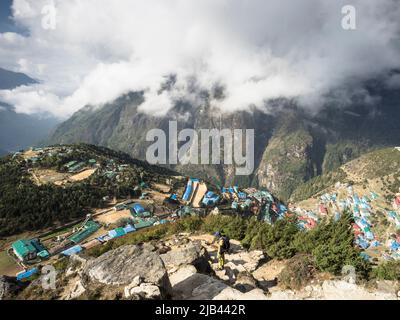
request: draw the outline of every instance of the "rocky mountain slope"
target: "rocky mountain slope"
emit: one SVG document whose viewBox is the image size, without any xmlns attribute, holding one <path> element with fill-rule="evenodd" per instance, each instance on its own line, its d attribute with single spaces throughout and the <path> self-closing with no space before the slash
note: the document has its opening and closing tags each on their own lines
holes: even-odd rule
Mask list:
<svg viewBox="0 0 400 320">
<path fill-rule="evenodd" d="M 400 144 L 399 109 L 400 91 L 387 91 L 371 85 L 370 94 L 382 97 L 376 103 L 367 105 L 363 102 L 355 103 L 350 107 L 340 107 L 336 104 L 325 106 L 317 115 L 304 112 L 288 101 L 278 101 L 273 113 L 266 113 L 256 110 L 227 113 L 211 108 L 206 101 L 203 105 L 195 107 L 180 102 L 162 118 L 138 112 L 138 107 L 143 101 L 142 93 L 131 93 L 101 107 L 86 106 L 60 125 L 50 139 L 49 143 L 59 143 L 86 142 L 105 146 L 126 152 L 139 159 L 144 159 L 147 148 L 151 143 L 145 141 L 145 133 L 151 129 L 157 128 L 168 132 L 168 122 L 175 119 L 178 123 L 178 130 L 185 128 L 205 129 L 255 129 L 255 170 L 252 176 L 234 176 L 234 165 L 174 166 L 178 171 L 195 176 L 212 178 L 219 182 L 227 184 L 237 183 L 241 185 L 250 185 L 267 187 L 283 199 L 288 199 L 296 187 L 316 176 L 330 171 L 370 150 L 384 146 L 395 146 Z"/>
<path fill-rule="evenodd" d="M 400 182 L 400 148 L 384 148 L 367 153 L 357 158 L 326 174 L 320 175 L 301 185 L 292 193 L 292 201 L 302 201 L 311 198 L 317 198 L 326 192 L 332 191 L 337 183 L 346 183 L 352 185 L 354 189 L 363 190 L 366 192 L 374 192 L 381 195 L 390 203 L 397 192 L 399 192 Z"/>
<path fill-rule="evenodd" d="M 287 290 L 280 284 L 279 277 L 285 267 L 285 261 L 268 260 L 262 251 L 245 251 L 238 241 L 232 240 L 232 250 L 226 257 L 227 263 L 224 271 L 216 271 L 216 249 L 211 243 L 213 238 L 208 235 L 178 234 L 164 240 L 140 245 L 127 245 L 108 252 L 96 258 L 90 258 L 78 255 L 72 256 L 58 271 L 56 290 L 42 290 L 41 279 L 34 281 L 26 288 L 19 288 L 7 278 L 2 279 L 2 298 L 31 299 L 121 299 L 126 300 L 149 299 L 198 300 L 224 300 L 313 299 L 364 299 L 368 300 L 383 299 L 397 300 L 399 287 L 397 282 L 381 281 L 368 288 L 358 285 L 353 282 L 338 278 L 315 279 L 302 289 L 296 290 Z"/>
</svg>

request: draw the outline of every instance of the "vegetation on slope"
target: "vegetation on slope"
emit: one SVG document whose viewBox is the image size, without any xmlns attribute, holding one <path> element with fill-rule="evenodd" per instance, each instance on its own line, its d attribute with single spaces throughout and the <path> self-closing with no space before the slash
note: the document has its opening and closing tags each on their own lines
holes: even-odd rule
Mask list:
<svg viewBox="0 0 400 320">
<path fill-rule="evenodd" d="M 58 154 L 48 155 L 36 163 L 27 162 L 17 157 L 13 159 L 9 156 L 0 160 L 0 236 L 7 236 L 27 231 L 37 231 L 57 224 L 70 222 L 83 217 L 94 208 L 102 208 L 104 204 L 103 198 L 107 196 L 111 197 L 116 196 L 122 198 L 132 195 L 134 186 L 140 183 L 142 177 L 149 180 L 161 174 L 169 174 L 174 172 L 167 169 L 153 166 L 141 161 L 133 159 L 128 155 L 105 148 L 88 145 L 79 145 L 77 146 L 69 146 L 73 151 L 67 155 L 62 157 Z M 62 167 L 71 160 L 80 161 L 86 161 L 93 158 L 101 165 L 105 165 L 107 161 L 111 160 L 130 165 L 124 174 L 124 180 L 120 181 L 111 180 L 104 176 L 95 174 L 88 179 L 63 186 L 51 184 L 36 185 L 32 180 L 28 169 L 32 168 L 39 169 L 53 169 L 59 171 L 66 170 Z"/>
<path fill-rule="evenodd" d="M 85 253 L 91 256 L 98 256 L 110 250 L 126 244 L 136 244 L 153 240 L 158 240 L 179 232 L 199 232 L 213 233 L 218 230 L 222 230 L 226 235 L 232 239 L 240 240 L 245 248 L 253 250 L 259 249 L 267 253 L 269 257 L 279 259 L 289 259 L 299 254 L 308 255 L 316 269 L 320 271 L 330 272 L 337 275 L 341 274 L 343 266 L 348 265 L 354 266 L 358 274 L 364 278 L 368 277 L 371 269 L 371 265 L 360 256 L 360 251 L 353 244 L 354 237 L 351 227 L 352 217 L 345 213 L 339 221 L 325 221 L 313 230 L 308 232 L 299 230 L 296 225 L 296 221 L 292 219 L 281 220 L 272 225 L 252 219 L 248 219 L 237 216 L 207 216 L 206 218 L 192 217 L 180 220 L 174 224 L 162 225 L 134 233 L 107 243 L 106 245 L 90 249 Z"/>
<path fill-rule="evenodd" d="M 380 178 L 382 181 L 388 192 L 394 193 L 398 192 L 400 185 L 400 152 L 394 148 L 383 148 L 369 153 L 347 163 L 340 168 L 322 175 L 315 177 L 296 188 L 291 197 L 292 201 L 301 201 L 307 199 L 332 186 L 337 182 L 347 183 L 348 182 L 352 184 L 354 181 L 350 180 L 346 172 L 351 172 L 352 177 L 357 177 L 358 182 L 359 182 L 366 186 L 367 179 L 373 179 Z M 389 181 L 385 180 L 385 176 L 393 175 L 393 179 Z"/>
<path fill-rule="evenodd" d="M 106 195 L 105 190 L 93 186 L 86 182 L 75 184 L 66 188 L 58 187 L 50 184 L 38 186 L 34 184 L 23 166 L 15 162 L 10 162 L 3 160 L 0 163 L 0 236 L 6 236 L 25 231 L 35 231 L 51 226 L 56 222 L 67 222 L 87 215 L 89 207 L 101 207 L 102 203 L 102 197 Z"/>
<path fill-rule="evenodd" d="M 324 175 L 317 176 L 297 187 L 291 196 L 292 201 L 301 201 L 309 198 L 340 181 L 340 182 L 344 182 L 347 177 L 346 173 L 340 168 L 336 170 L 328 173 Z"/>
</svg>

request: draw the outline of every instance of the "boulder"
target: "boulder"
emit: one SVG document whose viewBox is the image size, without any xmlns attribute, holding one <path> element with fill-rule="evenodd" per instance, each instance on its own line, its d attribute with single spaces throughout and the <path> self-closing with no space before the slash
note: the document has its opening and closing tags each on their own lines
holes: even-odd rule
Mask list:
<svg viewBox="0 0 400 320">
<path fill-rule="evenodd" d="M 349 283 L 345 281 L 335 281 L 329 280 L 323 282 L 322 286 L 323 292 L 323 298 L 329 300 L 396 300 L 397 298 L 395 293 L 384 292 L 380 291 L 369 291 L 364 287 Z"/>
<path fill-rule="evenodd" d="M 396 281 L 382 280 L 378 280 L 376 283 L 377 290 L 383 292 L 389 293 L 392 294 L 397 295 L 400 289 L 400 283 Z"/>
<path fill-rule="evenodd" d="M 17 278 L 5 276 L 0 276 L 0 300 L 6 300 L 11 299 L 17 294 L 24 288 L 24 285 L 20 282 L 15 279 Z"/>
<path fill-rule="evenodd" d="M 396 293 L 385 292 L 377 290 L 369 290 L 362 286 L 341 280 L 327 280 L 320 284 L 310 285 L 300 290 L 282 290 L 277 287 L 270 289 L 269 299 L 274 300 L 306 300 L 310 299 L 313 300 L 317 299 L 318 300 L 397 300 Z"/>
<path fill-rule="evenodd" d="M 258 286 L 266 291 L 270 288 L 275 287 L 278 283 L 278 277 L 286 265 L 286 261 L 271 260 L 257 268 L 252 274 L 255 279 L 257 280 Z"/>
<path fill-rule="evenodd" d="M 229 286 L 223 282 L 219 280 L 213 278 L 209 276 L 203 275 L 198 274 L 198 276 L 202 276 L 200 280 L 204 282 L 192 291 L 192 299 L 199 300 L 266 300 L 267 298 L 263 291 L 260 289 L 254 289 L 246 293 L 243 293 L 236 289 Z"/>
<path fill-rule="evenodd" d="M 173 288 L 175 286 L 183 281 L 184 281 L 192 276 L 197 273 L 197 271 L 195 267 L 191 265 L 187 265 L 180 268 L 174 273 L 169 276 L 170 281 Z"/>
<path fill-rule="evenodd" d="M 196 242 L 191 242 L 186 245 L 180 247 L 174 248 L 168 252 L 160 256 L 164 263 L 167 269 L 174 271 L 181 266 L 186 265 L 194 265 L 198 272 L 205 273 L 211 272 L 211 268 L 209 264 L 209 256 L 207 251 L 200 243 Z"/>
<path fill-rule="evenodd" d="M 257 288 L 250 291 L 246 293 L 243 293 L 237 290 L 231 288 L 227 288 L 214 297 L 213 300 L 267 300 L 267 297 L 263 291 L 263 290 Z"/>
<path fill-rule="evenodd" d="M 251 274 L 247 272 L 243 272 L 239 273 L 236 279 L 235 285 L 234 287 L 238 290 L 244 293 L 251 291 L 257 288 L 257 282 Z"/>
<path fill-rule="evenodd" d="M 236 292 L 236 291 L 241 294 L 238 290 L 233 289 L 223 282 L 208 276 L 207 275 L 197 274 L 196 281 L 191 280 L 197 284 L 198 284 L 192 291 L 192 297 L 189 299 L 200 300 L 211 300 L 220 294 L 224 290 Z"/>
<path fill-rule="evenodd" d="M 71 291 L 69 293 L 65 299 L 67 300 L 71 300 L 75 299 L 79 297 L 86 292 L 86 288 L 83 285 L 81 280 L 78 280 L 73 286 Z"/>
<path fill-rule="evenodd" d="M 159 287 L 152 284 L 144 283 L 143 283 L 139 285 L 139 286 L 131 288 L 126 287 L 125 290 L 125 298 L 143 299 L 148 300 L 152 300 L 161 299 L 161 293 Z"/>
<path fill-rule="evenodd" d="M 118 286 L 125 286 L 130 285 L 135 278 L 140 277 L 145 283 L 157 286 L 160 290 L 162 298 L 166 298 L 171 294 L 172 290 L 166 269 L 162 260 L 158 254 L 147 247 L 143 247 L 132 245 L 123 246 L 108 252 L 95 259 L 88 261 L 83 273 L 87 281 L 94 281 L 105 285 Z"/>
</svg>

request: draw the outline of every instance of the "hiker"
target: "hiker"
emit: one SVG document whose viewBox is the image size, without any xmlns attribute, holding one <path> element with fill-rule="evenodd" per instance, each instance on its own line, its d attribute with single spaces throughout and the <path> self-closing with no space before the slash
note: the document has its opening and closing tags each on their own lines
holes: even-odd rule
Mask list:
<svg viewBox="0 0 400 320">
<path fill-rule="evenodd" d="M 218 261 L 218 267 L 219 271 L 224 269 L 225 261 L 225 253 L 229 252 L 230 246 L 230 238 L 225 235 L 221 233 L 223 232 L 217 231 L 214 235 L 215 238 L 214 241 L 217 241 L 218 245 L 217 257 Z"/>
</svg>

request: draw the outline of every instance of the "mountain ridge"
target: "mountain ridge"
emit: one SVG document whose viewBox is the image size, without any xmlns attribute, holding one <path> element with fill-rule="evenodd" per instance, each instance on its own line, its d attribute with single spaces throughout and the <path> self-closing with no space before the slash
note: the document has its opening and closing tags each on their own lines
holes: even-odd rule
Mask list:
<svg viewBox="0 0 400 320">
<path fill-rule="evenodd" d="M 138 159 L 145 159 L 146 148 L 151 144 L 145 141 L 145 132 L 151 129 L 161 129 L 168 133 L 168 121 L 178 120 L 178 130 L 189 128 L 196 130 L 205 128 L 255 129 L 255 172 L 247 177 L 238 177 L 234 175 L 234 165 L 198 166 L 171 166 L 176 170 L 188 175 L 199 175 L 203 178 L 212 178 L 222 184 L 238 184 L 268 188 L 284 199 L 288 199 L 297 186 L 319 175 L 333 170 L 364 153 L 378 148 L 400 144 L 400 126 L 396 125 L 400 114 L 397 107 L 400 96 L 400 91 L 384 92 L 384 94 L 378 105 L 372 107 L 359 103 L 347 108 L 335 106 L 327 106 L 314 116 L 288 102 L 282 102 L 274 114 L 265 113 L 257 109 L 227 113 L 222 112 L 205 104 L 194 108 L 186 103 L 178 103 L 163 117 L 157 117 L 139 112 L 138 107 L 143 101 L 143 93 L 129 93 L 101 107 L 86 106 L 58 127 L 47 143 L 67 143 L 86 142 L 105 146 L 126 152 Z"/>
</svg>

